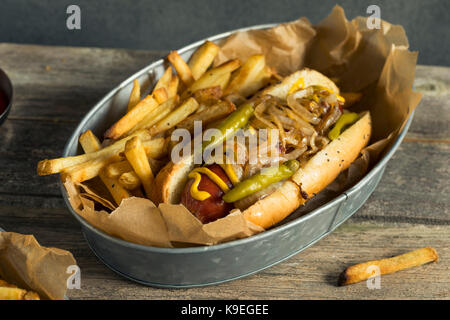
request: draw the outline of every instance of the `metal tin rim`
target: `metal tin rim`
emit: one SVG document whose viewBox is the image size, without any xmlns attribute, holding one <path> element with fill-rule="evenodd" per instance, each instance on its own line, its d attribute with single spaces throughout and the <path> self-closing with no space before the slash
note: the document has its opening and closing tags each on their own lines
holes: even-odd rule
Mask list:
<svg viewBox="0 0 450 320">
<path fill-rule="evenodd" d="M 349 194 L 355 192 L 363 186 L 369 180 L 385 166 L 388 161 L 393 155 L 405 136 L 412 121 L 414 114 L 414 110 L 410 115 L 404 127 L 382 159 L 356 184 L 335 198 L 316 209 L 300 217 L 289 222 L 255 235 L 249 237 L 228 242 L 209 246 L 202 246 L 183 248 L 164 248 L 148 246 L 129 242 L 112 236 L 92 226 L 83 218 L 73 210 L 67 196 L 66 191 L 61 181 L 59 183 L 66 205 L 73 216 L 78 220 L 81 225 L 97 235 L 119 245 L 150 252 L 174 254 L 179 254 L 198 253 L 206 251 L 212 251 L 239 245 L 249 242 L 261 240 L 275 233 L 283 232 L 284 230 L 301 223 L 319 214 L 333 205 L 337 202 L 346 200 Z M 92 116 L 101 109 L 105 102 L 115 95 L 118 91 L 138 77 L 151 70 L 164 62 L 164 59 L 160 59 L 134 74 L 120 84 L 101 99 L 83 118 L 68 141 L 63 151 L 63 157 L 69 156 L 69 149 L 78 139 L 81 129 Z M 233 30 L 201 40 L 182 48 L 178 51 L 180 54 L 197 46 L 207 40 L 213 41 L 224 38 L 236 32 L 245 31 L 255 29 L 263 29 L 272 27 L 278 24 L 264 24 Z"/>
</svg>

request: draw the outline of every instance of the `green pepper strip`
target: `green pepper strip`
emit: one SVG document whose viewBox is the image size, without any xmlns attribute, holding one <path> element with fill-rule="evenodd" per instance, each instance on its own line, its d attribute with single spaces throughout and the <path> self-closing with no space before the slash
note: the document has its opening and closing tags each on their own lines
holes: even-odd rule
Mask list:
<svg viewBox="0 0 450 320">
<path fill-rule="evenodd" d="M 347 127 L 353 124 L 358 120 L 359 116 L 357 113 L 343 113 L 336 123 L 333 128 L 329 131 L 328 136 L 329 139 L 332 140 L 336 139 L 345 129 Z"/>
<path fill-rule="evenodd" d="M 228 203 L 234 202 L 246 197 L 259 191 L 272 184 L 288 178 L 292 176 L 296 172 L 300 166 L 300 163 L 296 160 L 290 160 L 277 167 L 273 167 L 265 169 L 261 172 L 247 179 L 240 182 L 232 189 L 223 196 L 223 200 Z"/>
<path fill-rule="evenodd" d="M 207 148 L 212 148 L 222 143 L 228 139 L 238 131 L 238 130 L 246 125 L 251 117 L 253 116 L 254 112 L 253 106 L 249 104 L 246 104 L 240 107 L 226 118 L 217 128 L 221 133 L 221 137 L 212 137 L 209 141 L 205 141 L 202 146 L 202 152 Z"/>
</svg>

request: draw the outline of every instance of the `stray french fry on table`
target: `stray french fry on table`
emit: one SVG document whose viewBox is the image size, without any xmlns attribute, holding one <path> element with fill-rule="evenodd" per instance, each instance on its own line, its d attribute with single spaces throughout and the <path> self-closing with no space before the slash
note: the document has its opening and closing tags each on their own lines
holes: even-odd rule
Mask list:
<svg viewBox="0 0 450 320">
<path fill-rule="evenodd" d="M 347 268 L 340 275 L 338 283 L 341 286 L 355 283 L 366 280 L 373 276 L 375 272 L 375 268 L 379 268 L 380 272 L 380 275 L 388 274 L 432 262 L 436 262 L 438 259 L 438 255 L 435 249 L 431 247 L 426 247 L 424 248 L 418 249 L 401 255 L 379 260 L 371 261 L 354 265 Z"/>
</svg>

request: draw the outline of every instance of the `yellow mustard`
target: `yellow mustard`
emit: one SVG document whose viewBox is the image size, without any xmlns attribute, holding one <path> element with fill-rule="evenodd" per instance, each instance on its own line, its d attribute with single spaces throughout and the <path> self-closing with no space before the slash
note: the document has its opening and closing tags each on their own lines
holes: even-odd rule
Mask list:
<svg viewBox="0 0 450 320">
<path fill-rule="evenodd" d="M 304 80 L 301 76 L 291 87 L 288 92 L 288 95 L 293 93 L 299 90 L 304 88 Z"/>
<path fill-rule="evenodd" d="M 201 174 L 197 172 L 190 172 L 188 176 L 189 178 L 193 178 L 195 179 L 190 189 L 190 193 L 192 197 L 193 198 L 197 200 L 202 201 L 208 199 L 211 195 L 207 192 L 198 190 L 198 186 L 200 182 L 201 178 Z"/>
<path fill-rule="evenodd" d="M 204 167 L 198 167 L 191 171 L 188 176 L 189 178 L 193 178 L 195 179 L 190 189 L 191 196 L 195 199 L 201 201 L 208 199 L 212 195 L 207 192 L 198 190 L 198 186 L 200 182 L 201 178 L 200 172 L 208 176 L 222 191 L 226 193 L 230 190 L 226 183 L 216 174 L 209 169 Z"/>
</svg>

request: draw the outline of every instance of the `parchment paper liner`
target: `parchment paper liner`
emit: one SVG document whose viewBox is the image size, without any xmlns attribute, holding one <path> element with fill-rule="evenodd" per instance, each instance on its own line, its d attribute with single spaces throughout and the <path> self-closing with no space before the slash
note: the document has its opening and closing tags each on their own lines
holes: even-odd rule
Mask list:
<svg viewBox="0 0 450 320">
<path fill-rule="evenodd" d="M 61 249 L 44 247 L 39 244 L 33 235 L 26 235 L 10 232 L 0 232 L 0 278 L 21 288 L 34 291 L 38 293 L 41 299 L 49 299 L 60 300 L 64 299 L 67 288 L 67 279 L 71 274 L 67 272 L 67 268 L 72 265 L 76 265 L 76 261 L 70 252 Z"/>
<path fill-rule="evenodd" d="M 417 58 L 417 53 L 408 51 L 408 41 L 403 28 L 383 21 L 380 29 L 369 30 L 366 25 L 367 18 L 359 17 L 349 22 L 345 17 L 344 11 L 340 6 L 336 6 L 328 17 L 315 26 L 305 18 L 264 30 L 254 30 L 233 34 L 221 43 L 221 51 L 215 61 L 215 65 L 232 58 L 238 58 L 244 61 L 253 54 L 265 54 L 269 66 L 273 67 L 282 75 L 287 75 L 304 67 L 315 69 L 332 78 L 343 92 L 364 92 L 363 100 L 351 109 L 357 112 L 366 110 L 371 111 L 373 130 L 370 145 L 363 150 L 360 157 L 329 186 L 288 219 L 291 220 L 329 201 L 345 189 L 357 182 L 381 157 L 395 139 L 405 124 L 409 116 L 421 99 L 421 94 L 412 91 Z M 118 208 L 110 214 L 103 210 L 97 210 L 92 200 L 100 198 L 106 208 L 112 203 L 110 196 L 96 188 L 92 188 L 86 184 L 75 185 L 70 181 L 64 182 L 71 203 L 76 212 L 97 228 L 117 237 L 136 243 L 162 247 L 170 247 L 176 245 L 210 245 L 250 236 L 264 230 L 246 221 L 239 210 L 215 222 L 203 225 L 181 205 L 162 204 L 157 209 L 150 200 L 138 198 L 125 199 Z M 84 196 L 80 196 L 80 190 L 84 190 Z"/>
</svg>

